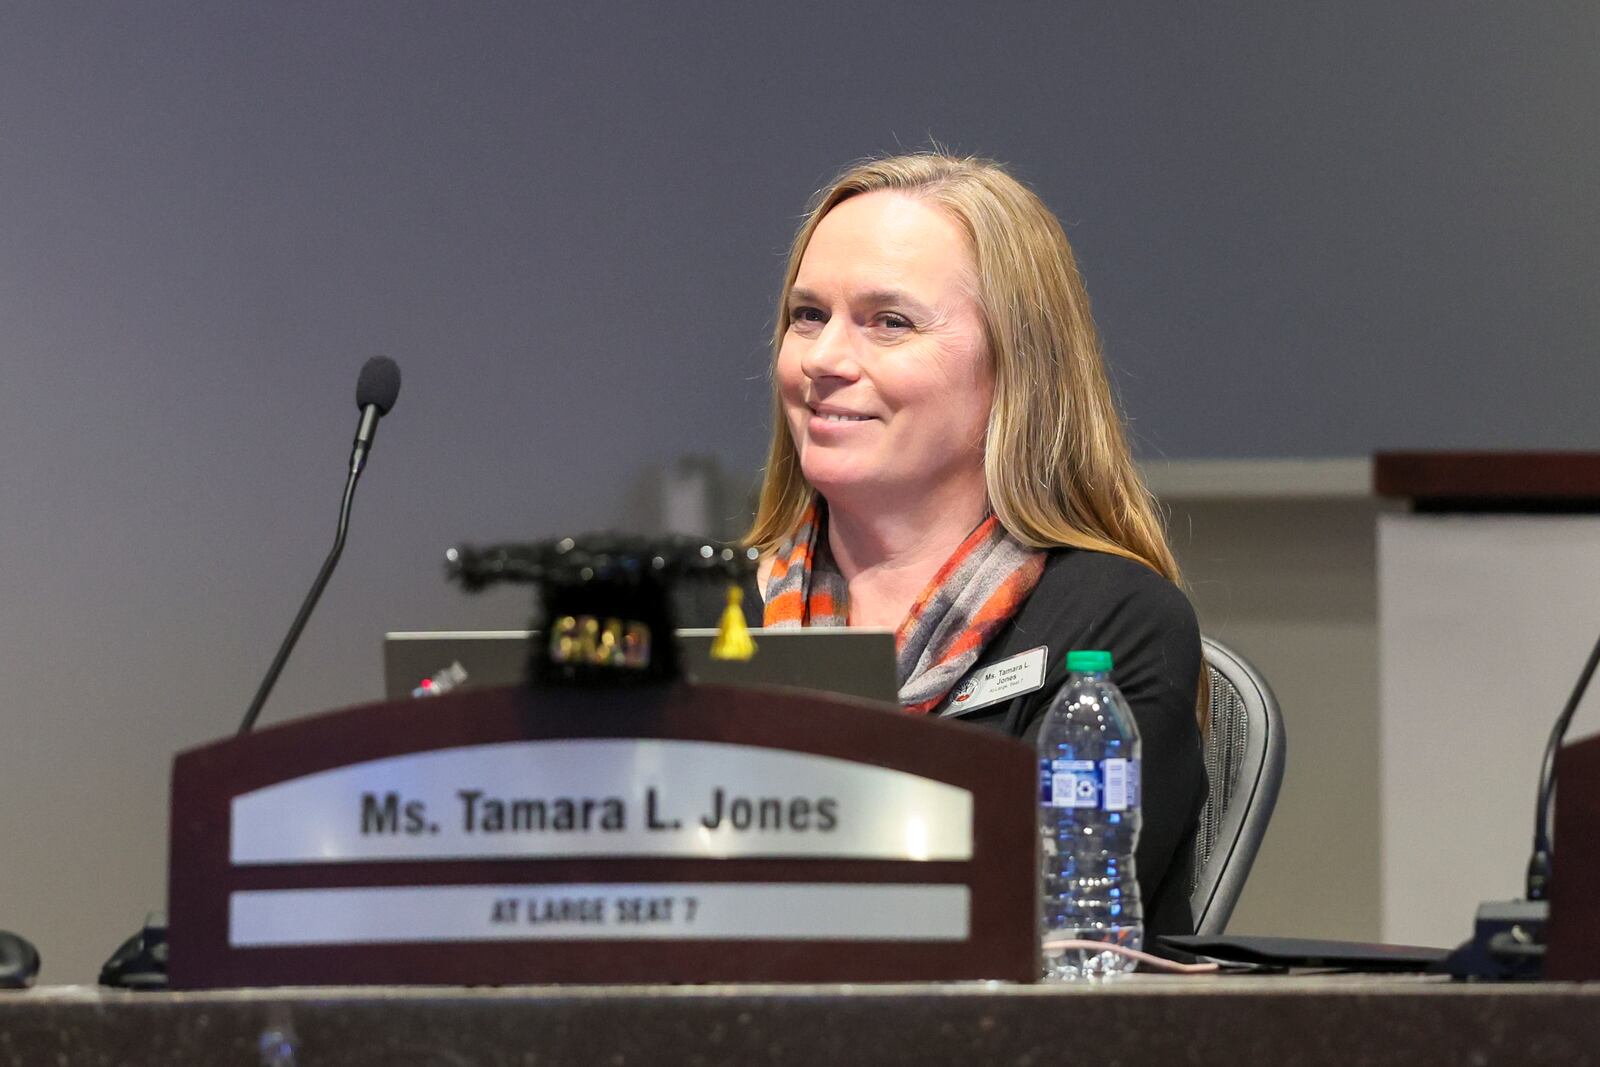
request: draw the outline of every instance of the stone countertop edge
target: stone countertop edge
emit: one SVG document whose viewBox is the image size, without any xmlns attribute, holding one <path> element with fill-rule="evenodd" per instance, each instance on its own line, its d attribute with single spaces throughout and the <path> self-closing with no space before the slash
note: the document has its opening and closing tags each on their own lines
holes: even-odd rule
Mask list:
<svg viewBox="0 0 1600 1067">
<path fill-rule="evenodd" d="M 435 1001 L 476 1002 L 578 1000 L 778 1001 L 859 1000 L 925 998 L 1027 999 L 1068 996 L 1386 996 L 1573 996 L 1600 1002 L 1600 982 L 1459 983 L 1442 976 L 1326 973 L 1283 976 L 1213 976 L 1142 975 L 1103 984 L 1018 984 L 990 982 L 799 985 L 767 984 L 671 985 L 398 986 L 296 986 L 174 992 L 132 992 L 88 986 L 46 986 L 23 991 L 0 991 L 0 1010 L 27 1005 L 170 1005 L 188 1003 Z"/>
</svg>

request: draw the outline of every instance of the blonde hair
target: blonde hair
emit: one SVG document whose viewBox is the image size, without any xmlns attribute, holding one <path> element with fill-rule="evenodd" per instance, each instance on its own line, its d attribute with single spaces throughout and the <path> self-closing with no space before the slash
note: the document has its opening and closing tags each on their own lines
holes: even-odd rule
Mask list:
<svg viewBox="0 0 1600 1067">
<path fill-rule="evenodd" d="M 919 197 L 942 208 L 964 229 L 974 256 L 980 307 L 994 375 L 994 394 L 985 442 L 985 477 L 989 507 L 1012 537 L 1034 548 L 1071 547 L 1115 554 L 1139 562 L 1177 583 L 1181 579 L 1153 501 L 1134 463 L 1108 380 L 1086 290 L 1061 224 L 1037 196 L 991 161 L 926 152 L 865 161 L 849 168 L 817 197 L 795 237 L 788 260 L 773 337 L 774 363 L 789 326 L 784 312 L 806 248 L 820 220 L 840 202 L 865 192 L 888 190 Z M 774 382 L 772 438 L 757 513 L 745 543 L 767 553 L 791 536 L 816 492 L 805 480 Z"/>
</svg>

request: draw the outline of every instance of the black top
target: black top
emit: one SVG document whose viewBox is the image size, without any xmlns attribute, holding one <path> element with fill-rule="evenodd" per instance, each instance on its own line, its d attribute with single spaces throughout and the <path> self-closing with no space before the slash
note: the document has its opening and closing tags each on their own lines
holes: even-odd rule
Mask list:
<svg viewBox="0 0 1600 1067">
<path fill-rule="evenodd" d="M 1194 929 L 1189 897 L 1195 833 L 1208 788 L 1195 706 L 1202 663 L 1198 626 L 1190 601 L 1174 584 L 1143 565 L 1111 554 L 1071 549 L 1053 550 L 1038 584 L 1017 614 L 990 642 L 969 677 L 1000 661 L 1045 645 L 1047 670 L 1042 688 L 956 716 L 962 721 L 992 728 L 1033 743 L 1045 711 L 1066 676 L 1065 655 L 1072 649 L 1106 650 L 1113 654 L 1112 680 L 1124 694 L 1136 720 L 1142 744 L 1142 824 L 1135 856 L 1147 938 L 1162 934 L 1188 934 Z M 950 697 L 936 712 L 950 714 Z"/>
<path fill-rule="evenodd" d="M 936 711 L 1034 743 L 1045 710 L 1066 677 L 1065 656 L 1073 648 L 1111 651 L 1114 663 L 1111 678 L 1129 702 L 1140 732 L 1142 769 L 1142 824 L 1135 857 L 1148 941 L 1161 934 L 1192 934 L 1194 923 L 1189 899 L 1195 832 L 1208 789 L 1195 707 L 1202 662 L 1197 620 L 1186 596 L 1173 583 L 1143 565 L 1111 554 L 1073 549 L 1052 549 L 1040 581 L 1016 615 L 989 643 L 968 678 L 997 662 L 1044 645 L 1048 670 L 1041 688 L 988 706 L 951 713 L 951 696 Z M 752 626 L 761 624 L 761 598 L 752 579 L 747 585 L 744 607 Z"/>
</svg>

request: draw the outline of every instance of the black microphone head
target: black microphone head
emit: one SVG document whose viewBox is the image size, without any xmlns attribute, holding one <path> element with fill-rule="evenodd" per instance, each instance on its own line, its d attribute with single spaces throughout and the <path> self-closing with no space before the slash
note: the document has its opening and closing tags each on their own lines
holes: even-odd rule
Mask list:
<svg viewBox="0 0 1600 1067">
<path fill-rule="evenodd" d="M 385 356 L 377 355 L 367 360 L 362 367 L 358 378 L 356 398 L 358 409 L 364 410 L 369 406 L 376 406 L 380 415 L 386 415 L 395 403 L 400 389 L 401 379 L 399 368 L 393 360 Z"/>
</svg>

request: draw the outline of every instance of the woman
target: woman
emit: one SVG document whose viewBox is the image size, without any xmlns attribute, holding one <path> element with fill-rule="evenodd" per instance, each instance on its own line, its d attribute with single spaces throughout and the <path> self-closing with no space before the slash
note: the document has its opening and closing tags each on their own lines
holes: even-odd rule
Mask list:
<svg viewBox="0 0 1600 1067">
<path fill-rule="evenodd" d="M 1151 502 L 1132 461 L 1104 369 L 1085 291 L 1061 225 L 1037 197 L 991 162 L 926 153 L 870 161 L 851 168 L 820 195 L 792 244 L 775 331 L 774 430 L 758 512 L 746 541 L 763 553 L 758 578 L 767 626 L 848 625 L 896 629 L 902 702 L 909 712 L 954 716 L 1031 741 L 1072 648 L 1107 649 L 1143 740 L 1144 820 L 1136 858 L 1149 933 L 1188 933 L 1192 835 L 1206 794 L 1196 693 L 1201 664 L 1197 625 Z"/>
</svg>

